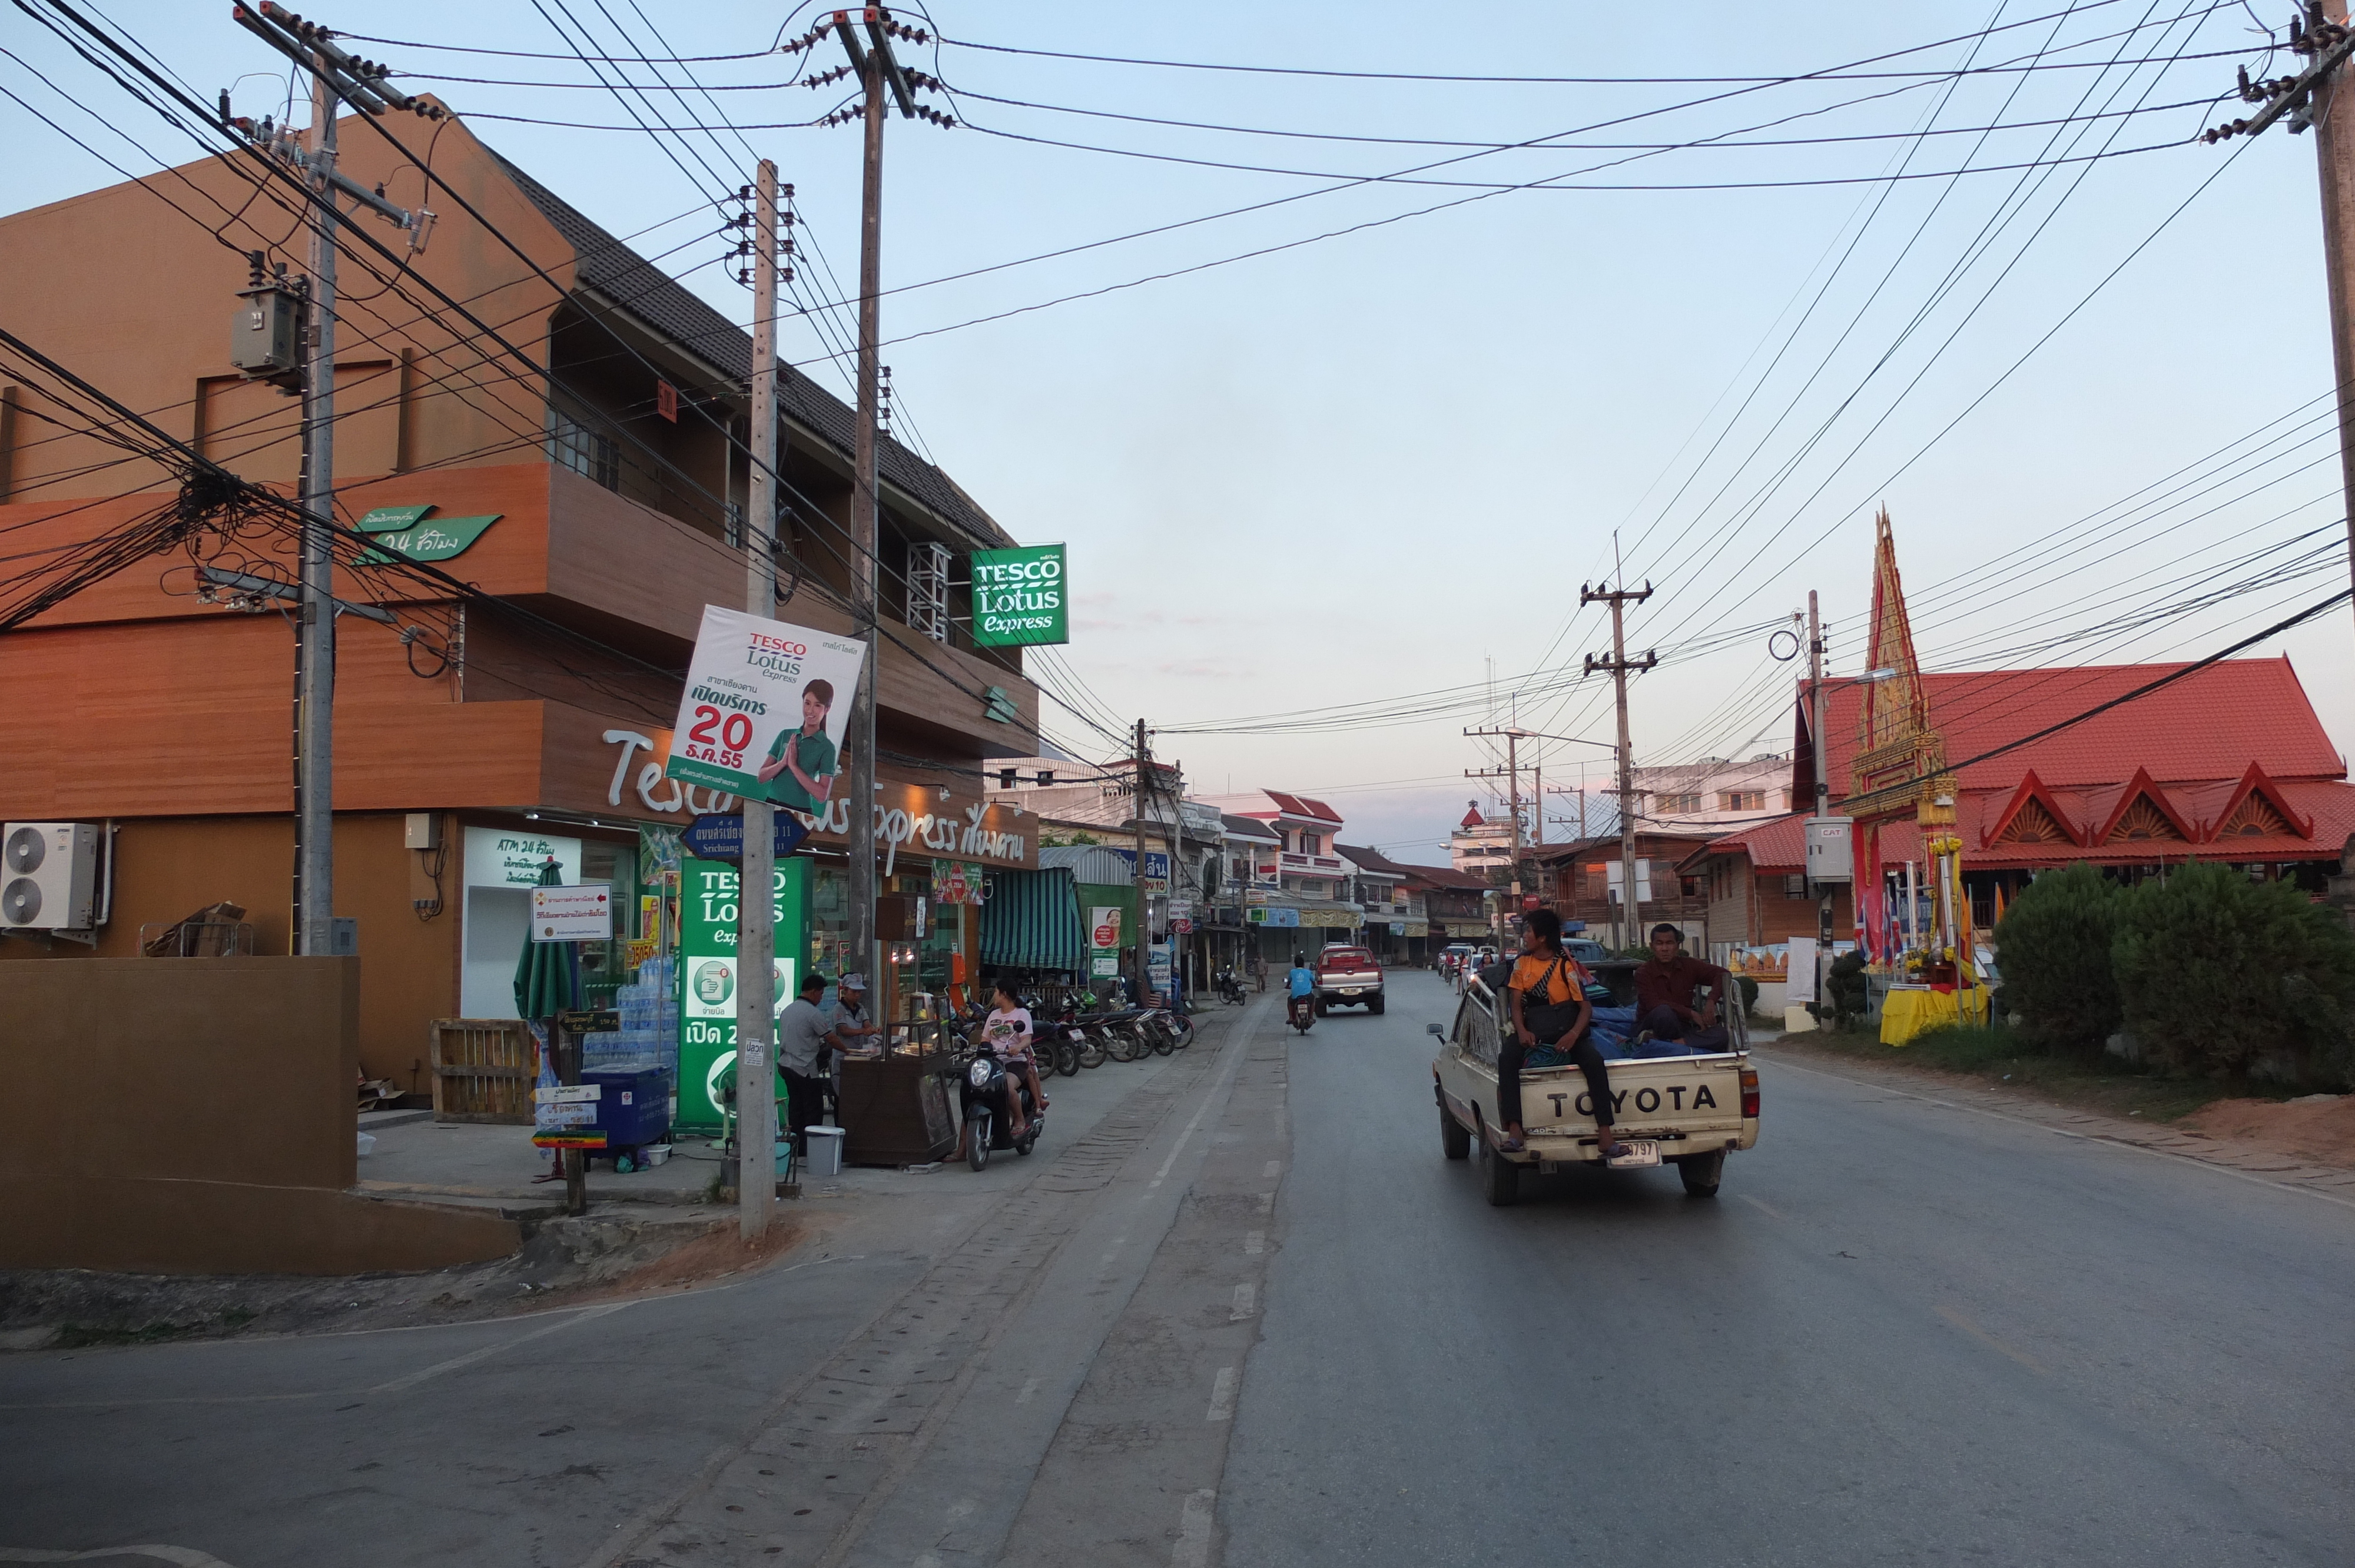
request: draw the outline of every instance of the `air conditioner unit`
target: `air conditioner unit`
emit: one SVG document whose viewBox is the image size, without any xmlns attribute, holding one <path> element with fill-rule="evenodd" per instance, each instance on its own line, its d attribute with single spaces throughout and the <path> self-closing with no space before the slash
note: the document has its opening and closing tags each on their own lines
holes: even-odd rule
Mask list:
<svg viewBox="0 0 2355 1568">
<path fill-rule="evenodd" d="M 0 929 L 88 931 L 93 927 L 99 829 L 90 823 L 53 822 L 8 822 L 0 826 Z"/>
</svg>

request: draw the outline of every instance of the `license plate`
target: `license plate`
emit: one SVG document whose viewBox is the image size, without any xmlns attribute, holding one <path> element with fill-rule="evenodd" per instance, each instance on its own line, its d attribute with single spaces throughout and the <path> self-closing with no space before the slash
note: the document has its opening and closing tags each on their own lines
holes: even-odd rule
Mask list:
<svg viewBox="0 0 2355 1568">
<path fill-rule="evenodd" d="M 1339 994 L 1346 997 L 1357 997 L 1359 993 L 1360 988 L 1342 988 Z"/>
<path fill-rule="evenodd" d="M 1656 1167 L 1661 1163 L 1659 1146 L 1656 1140 L 1630 1140 L 1622 1141 L 1619 1154 L 1606 1162 L 1611 1169 L 1630 1169 Z"/>
</svg>

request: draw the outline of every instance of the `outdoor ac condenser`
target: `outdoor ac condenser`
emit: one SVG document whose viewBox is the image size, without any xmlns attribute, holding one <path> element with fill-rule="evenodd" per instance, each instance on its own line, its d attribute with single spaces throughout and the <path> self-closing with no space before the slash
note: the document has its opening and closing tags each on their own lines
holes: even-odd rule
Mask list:
<svg viewBox="0 0 2355 1568">
<path fill-rule="evenodd" d="M 0 826 L 0 927 L 9 929 L 87 931 L 92 928 L 95 910 L 98 829 L 92 824 L 58 821 L 11 822 Z"/>
</svg>

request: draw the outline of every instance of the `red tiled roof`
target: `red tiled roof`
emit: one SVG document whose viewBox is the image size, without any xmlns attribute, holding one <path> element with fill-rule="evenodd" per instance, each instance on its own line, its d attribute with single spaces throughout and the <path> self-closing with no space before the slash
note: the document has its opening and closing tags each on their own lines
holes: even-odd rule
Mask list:
<svg viewBox="0 0 2355 1568">
<path fill-rule="evenodd" d="M 2345 779 L 2346 772 L 2287 659 L 2226 660 L 2050 736 L 1962 769 L 1964 789 L 2012 791 L 2030 768 L 2054 791 L 2096 785 L 2124 785 L 2140 768 L 2163 783 L 2239 779 L 2254 761 L 2274 780 Z M 1924 674 L 1932 721 L 1944 736 L 1946 757 L 1958 763 L 2092 708 L 2185 665 L 2170 663 Z M 1836 800 L 1849 790 L 1863 687 L 1848 683 L 1828 693 L 1828 771 Z"/>
<path fill-rule="evenodd" d="M 1320 801 L 1269 789 L 1263 791 L 1286 814 L 1338 823 L 1344 820 L 1328 806 Z"/>
</svg>

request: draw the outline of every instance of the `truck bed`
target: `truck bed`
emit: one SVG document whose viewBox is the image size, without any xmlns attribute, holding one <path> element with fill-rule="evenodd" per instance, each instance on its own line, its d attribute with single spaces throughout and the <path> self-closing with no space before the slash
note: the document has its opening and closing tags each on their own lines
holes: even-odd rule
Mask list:
<svg viewBox="0 0 2355 1568">
<path fill-rule="evenodd" d="M 1486 1147 L 1487 1158 L 1543 1168 L 1599 1160 L 1592 1101 L 1582 1072 L 1571 1065 L 1525 1068 L 1521 1075 L 1524 1150 L 1505 1152 L 1497 1108 L 1498 1023 L 1496 1001 L 1476 978 L 1466 986 L 1453 1027 L 1446 1032 L 1433 1070 L 1441 1108 Z M 1751 1148 L 1756 1142 L 1755 1073 L 1746 1053 L 1746 1039 L 1737 1034 L 1736 1048 L 1717 1054 L 1611 1062 L 1607 1067 L 1616 1129 L 1621 1137 L 1657 1140 L 1665 1161 Z"/>
</svg>

